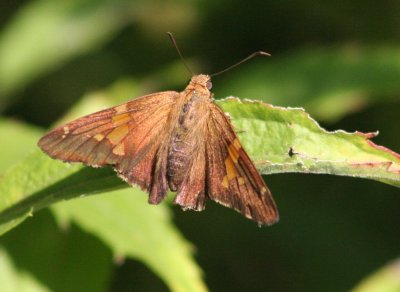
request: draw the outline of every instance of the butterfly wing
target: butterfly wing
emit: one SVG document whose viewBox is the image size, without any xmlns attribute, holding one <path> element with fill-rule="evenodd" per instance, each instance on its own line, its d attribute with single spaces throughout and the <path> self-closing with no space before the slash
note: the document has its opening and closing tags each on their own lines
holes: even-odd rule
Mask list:
<svg viewBox="0 0 400 292">
<path fill-rule="evenodd" d="M 268 188 L 249 157 L 241 145 L 235 132 L 230 122 L 222 110 L 216 104 L 211 104 L 210 115 L 207 126 L 208 133 L 206 142 L 207 174 L 208 197 L 213 200 L 221 204 L 232 208 L 260 224 L 265 224 L 269 225 L 278 221 L 279 217 L 275 203 Z"/>
<path fill-rule="evenodd" d="M 165 140 L 163 136 L 169 134 L 166 129 L 171 110 L 179 97 L 179 93 L 171 91 L 147 95 L 118 106 L 85 116 L 53 130 L 41 138 L 38 143 L 39 147 L 51 157 L 68 162 L 80 162 L 95 167 L 99 167 L 107 165 L 112 165 L 119 175 L 131 185 L 136 184 L 148 192 L 152 186 L 154 169 L 157 162 L 158 152 Z"/>
</svg>

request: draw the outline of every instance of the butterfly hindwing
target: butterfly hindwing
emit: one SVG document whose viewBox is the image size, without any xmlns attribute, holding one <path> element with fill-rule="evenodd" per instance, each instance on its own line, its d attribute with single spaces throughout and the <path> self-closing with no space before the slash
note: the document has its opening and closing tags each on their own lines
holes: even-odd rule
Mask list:
<svg viewBox="0 0 400 292">
<path fill-rule="evenodd" d="M 118 106 L 85 116 L 55 129 L 41 138 L 38 144 L 51 157 L 68 162 L 82 162 L 88 165 L 98 167 L 106 165 L 112 165 L 120 176 L 130 184 L 137 184 L 146 190 L 150 189 L 157 154 L 165 134 L 170 111 L 180 94 L 173 91 L 169 91 L 147 95 Z"/>
<path fill-rule="evenodd" d="M 248 218 L 252 219 L 261 224 L 274 224 L 278 219 L 278 212 L 275 203 L 269 190 L 265 183 L 239 141 L 237 136 L 234 131 L 230 122 L 221 109 L 217 105 L 212 104 L 208 121 L 208 132 L 206 146 L 208 190 L 208 197 L 213 200 L 221 204 L 232 208 L 241 213 Z"/>
</svg>

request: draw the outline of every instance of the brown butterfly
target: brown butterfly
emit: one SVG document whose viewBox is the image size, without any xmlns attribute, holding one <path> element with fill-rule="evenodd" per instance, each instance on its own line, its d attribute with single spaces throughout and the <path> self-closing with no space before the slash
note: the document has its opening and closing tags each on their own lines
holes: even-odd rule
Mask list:
<svg viewBox="0 0 400 292">
<path fill-rule="evenodd" d="M 213 101 L 213 95 L 210 91 L 212 84 L 209 75 L 196 75 L 191 78 L 189 85 L 182 92 L 168 91 L 146 95 L 112 108 L 107 109 L 85 116 L 53 130 L 41 138 L 38 144 L 43 151 L 53 158 L 69 162 L 80 162 L 95 167 L 111 165 L 122 179 L 131 185 L 137 185 L 149 193 L 149 204 L 158 204 L 164 199 L 169 189 L 177 193 L 174 202 L 183 208 L 200 211 L 204 209 L 207 197 L 225 206 L 232 208 L 261 225 L 265 224 L 270 225 L 278 221 L 278 213 L 272 195 L 248 155 L 242 147 L 229 119 Z"/>
</svg>

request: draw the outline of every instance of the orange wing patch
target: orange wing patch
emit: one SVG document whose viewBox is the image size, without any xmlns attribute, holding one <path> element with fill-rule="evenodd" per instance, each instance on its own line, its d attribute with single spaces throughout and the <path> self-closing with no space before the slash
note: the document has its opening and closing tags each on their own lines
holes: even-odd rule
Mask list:
<svg viewBox="0 0 400 292">
<path fill-rule="evenodd" d="M 237 152 L 241 149 L 241 145 L 237 138 L 235 138 L 233 142 L 229 144 L 228 149 L 228 156 L 225 160 L 225 167 L 227 175 L 222 180 L 221 184 L 224 188 L 228 188 L 229 186 L 229 182 L 235 178 L 237 178 L 239 183 L 239 185 L 243 185 L 245 182 L 243 177 L 240 177 L 235 168 L 235 164 L 237 164 L 239 156 L 239 152 Z"/>
<path fill-rule="evenodd" d="M 112 145 L 118 145 L 111 151 L 115 154 L 121 156 L 125 154 L 125 148 L 123 143 L 119 143 L 129 134 L 129 128 L 128 124 L 131 120 L 131 117 L 129 113 L 124 113 L 118 114 L 119 113 L 126 110 L 126 104 L 114 108 L 117 114 L 116 116 L 112 116 L 112 123 L 115 128 L 107 135 L 107 139 L 109 140 Z M 101 137 L 96 138 L 97 134 L 95 137 L 96 140 Z"/>
<path fill-rule="evenodd" d="M 234 163 L 238 163 L 237 162 L 239 155 L 238 150 L 241 148 L 240 145 L 234 142 L 239 140 L 235 139 L 233 143 L 231 143 L 228 147 L 229 156 L 233 161 Z M 237 145 L 238 145 L 240 146 L 238 147 Z"/>
<path fill-rule="evenodd" d="M 117 127 L 124 124 L 128 123 L 131 119 L 129 113 L 122 113 L 124 114 L 119 114 L 112 117 L 112 122 L 114 127 Z"/>
<path fill-rule="evenodd" d="M 125 146 L 124 146 L 125 144 L 123 143 L 118 144 L 115 148 L 113 148 L 112 152 L 116 155 L 122 156 L 125 155 Z"/>
<path fill-rule="evenodd" d="M 117 145 L 121 140 L 125 138 L 125 137 L 129 132 L 129 128 L 127 124 L 124 124 L 114 129 L 106 136 L 112 145 Z"/>
</svg>

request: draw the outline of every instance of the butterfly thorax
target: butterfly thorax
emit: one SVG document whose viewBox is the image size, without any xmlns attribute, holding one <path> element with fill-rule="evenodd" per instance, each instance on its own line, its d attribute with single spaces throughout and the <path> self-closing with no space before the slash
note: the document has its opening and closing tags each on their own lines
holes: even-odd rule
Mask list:
<svg viewBox="0 0 400 292">
<path fill-rule="evenodd" d="M 204 143 L 204 139 L 206 122 L 209 112 L 209 105 L 211 101 L 211 94 L 208 88 L 210 78 L 206 75 L 198 75 L 193 77 L 186 90 L 181 93 L 183 104 L 180 109 L 176 125 L 172 133 L 170 147 L 168 153 L 168 160 L 167 172 L 170 189 L 174 192 L 178 190 L 189 170 L 196 154 Z"/>
</svg>

